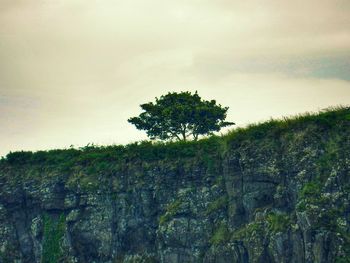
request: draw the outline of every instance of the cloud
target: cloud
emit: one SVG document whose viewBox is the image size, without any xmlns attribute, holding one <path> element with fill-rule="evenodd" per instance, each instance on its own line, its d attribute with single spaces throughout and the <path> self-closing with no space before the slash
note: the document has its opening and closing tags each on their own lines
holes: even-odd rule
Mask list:
<svg viewBox="0 0 350 263">
<path fill-rule="evenodd" d="M 127 118 L 138 113 L 140 104 L 169 91 L 196 90 L 208 99 L 214 98 L 224 105 L 230 106 L 230 113 L 233 120 L 242 124 L 284 114 L 290 114 L 324 107 L 349 101 L 349 86 L 350 12 L 350 4 L 348 0 L 268 1 L 194 0 L 167 1 L 161 0 L 100 1 L 88 0 L 40 0 L 36 1 L 14 0 L 3 0 L 0 4 L 0 120 L 1 155 L 16 149 L 36 149 L 68 146 L 72 144 L 85 144 L 93 141 L 103 143 L 125 143 L 145 137 L 143 133 L 136 130 L 126 122 Z"/>
</svg>

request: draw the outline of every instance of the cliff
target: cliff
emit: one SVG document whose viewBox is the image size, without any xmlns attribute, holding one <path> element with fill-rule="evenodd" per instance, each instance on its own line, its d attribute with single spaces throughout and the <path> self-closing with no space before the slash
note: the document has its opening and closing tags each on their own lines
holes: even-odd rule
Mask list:
<svg viewBox="0 0 350 263">
<path fill-rule="evenodd" d="M 39 262 L 136 262 L 161 262 L 168 263 L 185 262 L 228 263 L 292 262 L 299 263 L 324 262 L 350 262 L 350 108 L 339 108 L 312 115 L 306 115 L 284 120 L 272 121 L 236 130 L 222 137 L 213 137 L 196 142 L 157 144 L 144 142 L 121 146 L 96 147 L 90 146 L 79 149 L 11 153 L 0 162 L 0 262 L 34 263 Z"/>
</svg>

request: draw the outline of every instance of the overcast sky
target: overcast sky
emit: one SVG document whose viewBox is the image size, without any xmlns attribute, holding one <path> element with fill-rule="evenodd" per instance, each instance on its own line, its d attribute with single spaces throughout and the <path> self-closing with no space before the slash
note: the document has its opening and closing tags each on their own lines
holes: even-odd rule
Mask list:
<svg viewBox="0 0 350 263">
<path fill-rule="evenodd" d="M 330 106 L 350 104 L 350 0 L 344 0 L 213 0 L 43 0 L 0 0 L 0 156 L 15 150 L 33 150 L 82 146 L 92 142 L 99 144 L 127 143 L 147 138 L 143 133 L 128 123 L 127 119 L 140 113 L 139 105 L 170 91 L 197 91 L 204 99 L 215 99 L 224 106 L 229 106 L 228 120 L 236 122 L 239 126 L 276 117 L 323 109 Z"/>
</svg>

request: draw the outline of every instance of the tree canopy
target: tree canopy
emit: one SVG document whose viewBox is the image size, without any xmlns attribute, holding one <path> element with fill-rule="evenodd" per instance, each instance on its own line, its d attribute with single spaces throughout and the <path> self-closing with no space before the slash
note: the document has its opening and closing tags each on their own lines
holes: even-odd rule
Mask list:
<svg viewBox="0 0 350 263">
<path fill-rule="evenodd" d="M 143 111 L 138 117 L 133 117 L 128 119 L 129 122 L 135 125 L 137 129 L 146 131 L 147 135 L 152 139 L 170 140 L 175 139 L 185 141 L 192 136 L 194 140 L 198 140 L 198 136 L 211 134 L 215 131 L 219 131 L 223 127 L 233 125 L 234 123 L 225 121 L 228 108 L 217 105 L 215 100 L 206 101 L 201 99 L 201 98 L 196 91 L 193 95 L 190 92 L 170 93 L 164 95 L 159 98 L 155 98 L 156 102 L 151 102 L 139 105 Z"/>
</svg>

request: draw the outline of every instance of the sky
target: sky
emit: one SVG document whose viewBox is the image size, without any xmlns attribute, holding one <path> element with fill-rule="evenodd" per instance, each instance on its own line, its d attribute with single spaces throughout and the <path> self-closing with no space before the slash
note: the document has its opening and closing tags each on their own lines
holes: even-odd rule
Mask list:
<svg viewBox="0 0 350 263">
<path fill-rule="evenodd" d="M 314 112 L 332 106 L 350 104 L 350 0 L 344 0 L 214 0 L 126 0 L 0 0 L 0 156 L 16 150 L 41 150 L 83 146 L 89 143 L 102 144 L 123 144 L 146 139 L 146 135 L 127 122 L 128 117 L 137 116 L 141 111 L 139 105 L 172 91 L 196 91 L 204 99 L 214 99 L 223 106 L 229 107 L 227 120 L 241 126 L 274 118 L 293 115 L 309 111 Z"/>
</svg>

